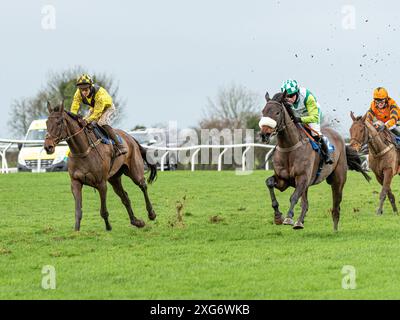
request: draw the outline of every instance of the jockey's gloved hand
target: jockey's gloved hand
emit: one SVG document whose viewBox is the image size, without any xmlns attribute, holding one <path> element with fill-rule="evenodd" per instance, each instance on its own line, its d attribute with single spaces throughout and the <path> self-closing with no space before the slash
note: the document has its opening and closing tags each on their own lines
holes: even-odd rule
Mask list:
<svg viewBox="0 0 400 320">
<path fill-rule="evenodd" d="M 302 123 L 302 121 L 300 117 L 294 117 L 293 120 L 294 123 Z"/>
<path fill-rule="evenodd" d="M 81 124 L 85 127 L 89 126 L 88 125 L 88 123 L 86 119 L 82 119 L 81 122 Z"/>
<path fill-rule="evenodd" d="M 385 127 L 385 125 L 379 125 L 377 129 L 378 132 L 380 132 L 384 131 Z"/>
</svg>

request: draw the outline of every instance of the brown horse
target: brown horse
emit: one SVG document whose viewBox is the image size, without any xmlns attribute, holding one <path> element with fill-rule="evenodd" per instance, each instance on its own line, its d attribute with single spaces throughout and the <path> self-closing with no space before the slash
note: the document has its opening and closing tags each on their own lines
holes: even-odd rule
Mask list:
<svg viewBox="0 0 400 320">
<path fill-rule="evenodd" d="M 156 177 L 157 173 L 156 166 L 146 161 L 146 150 L 129 135 L 121 130 L 116 130 L 117 134 L 122 138 L 125 145 L 128 149 L 127 153 L 115 158 L 113 145 L 101 144 L 89 126 L 86 126 L 81 117 L 64 110 L 64 103 L 52 109 L 48 101 L 49 116 L 47 122 L 47 134 L 44 145 L 45 150 L 49 154 L 53 153 L 57 144 L 63 140 L 68 143 L 70 150 L 68 165 L 68 170 L 71 180 L 71 188 L 75 201 L 75 230 L 79 232 L 82 215 L 82 186 L 87 185 L 95 188 L 99 191 L 101 202 L 100 216 L 104 219 L 107 231 L 112 229 L 108 219 L 109 215 L 106 204 L 107 181 L 111 184 L 115 192 L 121 199 L 128 213 L 131 224 L 137 227 L 141 227 L 145 225 L 143 221 L 135 217 L 132 209 L 130 200 L 121 183 L 121 174 L 127 175 L 140 188 L 144 195 L 149 219 L 154 220 L 156 216 L 147 193 L 147 186 L 144 174 L 144 162 L 145 160 L 151 172 L 147 182 L 152 183 Z"/>
<path fill-rule="evenodd" d="M 294 229 L 304 229 L 304 220 L 308 207 L 308 188 L 325 180 L 331 185 L 333 200 L 332 216 L 334 230 L 337 231 L 340 214 L 340 204 L 342 200 L 342 191 L 346 180 L 348 168 L 362 173 L 367 180 L 371 178 L 363 170 L 361 166 L 361 160 L 354 150 L 345 146 L 344 140 L 337 132 L 330 128 L 322 128 L 323 133 L 335 147 L 332 157 L 334 161 L 333 164 L 324 164 L 320 170 L 320 154 L 314 151 L 305 134 L 293 121 L 290 115 L 291 111 L 290 106 L 285 106 L 285 93 L 278 93 L 271 100 L 267 92 L 266 97 L 267 102 L 262 112 L 264 118 L 269 125 L 262 126 L 262 134 L 267 142 L 273 134 L 277 136 L 277 146 L 273 158 L 274 170 L 275 174 L 266 180 L 266 184 L 269 190 L 275 215 L 274 220 L 275 224 L 293 225 Z M 282 192 L 288 188 L 293 186 L 295 190 L 290 199 L 290 206 L 287 217 L 283 220 L 275 194 L 274 187 Z M 301 214 L 295 224 L 293 220 L 295 206 L 300 198 L 302 199 L 301 208 Z"/>
<path fill-rule="evenodd" d="M 367 115 L 356 117 L 352 111 L 350 115 L 353 121 L 350 131 L 351 138 L 350 145 L 358 152 L 364 145 L 368 144 L 369 155 L 368 157 L 369 167 L 374 173 L 378 181 L 383 186 L 380 195 L 380 204 L 376 213 L 379 215 L 383 214 L 383 205 L 387 195 L 390 202 L 394 213 L 397 214 L 398 212 L 394 196 L 390 187 L 393 176 L 400 173 L 400 152 L 392 142 L 391 134 L 386 128 L 383 132 L 378 132 L 373 125 L 366 120 Z"/>
</svg>

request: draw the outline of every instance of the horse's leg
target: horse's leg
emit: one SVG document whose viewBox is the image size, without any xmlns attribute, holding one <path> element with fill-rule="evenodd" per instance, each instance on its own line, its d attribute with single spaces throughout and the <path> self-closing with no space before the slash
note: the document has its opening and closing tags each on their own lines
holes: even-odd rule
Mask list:
<svg viewBox="0 0 400 320">
<path fill-rule="evenodd" d="M 133 182 L 140 188 L 144 196 L 145 201 L 149 219 L 153 220 L 157 217 L 154 211 L 150 200 L 148 194 L 147 190 L 147 186 L 144 174 L 144 170 L 142 157 L 139 149 L 135 149 L 134 152 L 135 157 L 131 157 L 130 163 L 129 170 L 123 173 L 130 177 Z"/>
<path fill-rule="evenodd" d="M 290 200 L 290 208 L 289 208 L 287 216 L 283 222 L 283 224 L 288 225 L 292 225 L 294 224 L 293 220 L 294 212 L 294 208 L 297 203 L 299 199 L 303 194 L 307 188 L 307 177 L 304 175 L 300 176 L 295 177 L 296 183 L 296 187 L 294 193 L 291 195 Z"/>
<path fill-rule="evenodd" d="M 383 188 L 384 179 L 383 172 L 381 172 L 381 174 L 376 173 L 378 172 L 373 172 L 375 173 L 375 176 L 378 182 L 382 187 Z M 376 214 L 380 214 L 378 213 L 379 209 L 378 208 L 376 211 Z"/>
<path fill-rule="evenodd" d="M 113 230 L 112 229 L 108 219 L 109 215 L 106 205 L 107 186 L 107 182 L 105 181 L 99 185 L 98 190 L 100 195 L 101 203 L 100 214 L 101 216 L 104 220 L 106 226 L 106 230 L 109 231 Z"/>
<path fill-rule="evenodd" d="M 392 192 L 390 188 L 388 191 L 388 197 L 392 206 L 393 211 L 396 215 L 398 214 L 397 205 L 396 207 L 395 197 Z"/>
<path fill-rule="evenodd" d="M 266 184 L 269 190 L 271 199 L 272 206 L 274 210 L 274 223 L 278 225 L 281 225 L 283 222 L 282 214 L 279 210 L 279 204 L 276 198 L 275 194 L 274 189 L 276 186 L 276 178 L 275 176 L 271 176 L 266 180 Z"/>
<path fill-rule="evenodd" d="M 338 225 L 340 217 L 340 206 L 342 199 L 343 188 L 346 180 L 346 173 L 345 171 L 342 175 L 337 171 L 340 169 L 336 168 L 334 172 L 332 178 L 332 185 L 331 183 L 332 195 L 333 202 L 332 213 L 333 225 L 334 231 L 338 231 Z"/>
<path fill-rule="evenodd" d="M 79 231 L 80 229 L 80 224 L 82 217 L 82 183 L 78 180 L 72 179 L 71 182 L 71 190 L 73 194 L 75 201 L 75 231 Z"/>
<path fill-rule="evenodd" d="M 155 220 L 156 216 L 156 214 L 153 209 L 151 202 L 148 195 L 147 188 L 147 184 L 144 178 L 140 181 L 138 185 L 142 192 L 144 196 L 146 204 L 146 208 L 148 213 L 148 216 L 150 220 Z"/>
<path fill-rule="evenodd" d="M 131 224 L 139 228 L 144 227 L 145 223 L 142 220 L 135 218 L 133 210 L 131 206 L 131 202 L 126 191 L 123 188 L 121 180 L 121 176 L 114 176 L 109 179 L 109 181 L 113 188 L 116 194 L 119 196 L 127 211 L 130 219 Z"/>
<path fill-rule="evenodd" d="M 392 170 L 391 168 L 387 168 L 383 170 L 383 178 L 382 189 L 380 195 L 380 204 L 378 209 L 377 210 L 376 214 L 378 215 L 382 215 L 383 213 L 383 205 L 389 190 L 390 190 L 390 186 L 392 178 L 393 178 Z"/>
<path fill-rule="evenodd" d="M 303 229 L 304 227 L 304 221 L 306 214 L 308 210 L 308 187 L 304 192 L 301 199 L 301 206 L 302 210 L 301 214 L 296 223 L 295 223 L 293 228 L 296 229 Z"/>
</svg>

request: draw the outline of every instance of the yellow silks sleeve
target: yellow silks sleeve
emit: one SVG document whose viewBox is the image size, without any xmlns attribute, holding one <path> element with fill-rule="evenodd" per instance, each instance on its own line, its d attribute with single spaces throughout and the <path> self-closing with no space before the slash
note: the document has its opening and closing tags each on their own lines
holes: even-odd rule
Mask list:
<svg viewBox="0 0 400 320">
<path fill-rule="evenodd" d="M 78 113 L 80 106 L 81 102 L 82 104 L 82 98 L 79 89 L 75 92 L 70 110 L 71 113 L 76 114 Z"/>
</svg>

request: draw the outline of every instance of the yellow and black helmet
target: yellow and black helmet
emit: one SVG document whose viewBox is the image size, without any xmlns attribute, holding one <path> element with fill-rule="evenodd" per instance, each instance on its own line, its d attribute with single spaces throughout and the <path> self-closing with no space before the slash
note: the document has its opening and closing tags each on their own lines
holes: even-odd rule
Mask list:
<svg viewBox="0 0 400 320">
<path fill-rule="evenodd" d="M 92 86 L 94 83 L 91 77 L 87 74 L 82 74 L 82 75 L 78 77 L 77 81 L 76 86 L 88 85 Z"/>
</svg>

